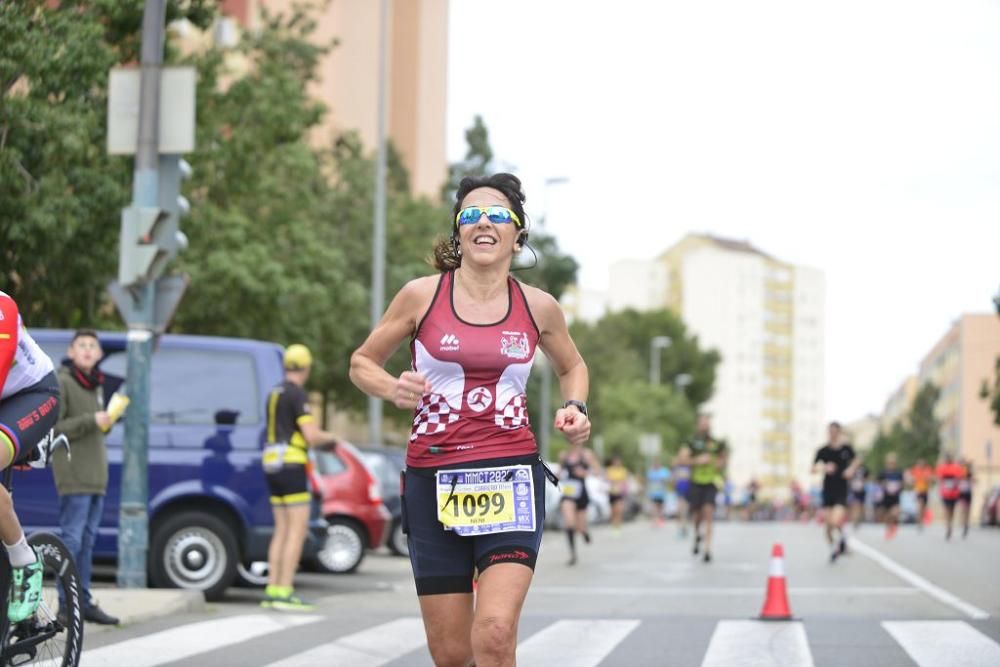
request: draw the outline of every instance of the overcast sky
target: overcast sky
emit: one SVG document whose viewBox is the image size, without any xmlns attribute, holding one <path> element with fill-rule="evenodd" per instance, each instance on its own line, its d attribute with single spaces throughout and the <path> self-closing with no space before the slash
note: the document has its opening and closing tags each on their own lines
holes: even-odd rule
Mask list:
<svg viewBox="0 0 1000 667">
<path fill-rule="evenodd" d="M 497 157 L 525 179 L 529 213 L 537 217 L 548 207 L 549 229 L 580 263 L 583 287 L 606 289 L 609 264 L 619 258 L 653 258 L 691 230 L 747 240 L 782 260 L 823 270 L 826 282 L 826 405 L 829 418 L 848 420 L 881 410 L 886 399 L 962 312 L 988 312 L 1000 282 L 1000 0 L 705 0 L 586 2 L 566 0 L 450 1 L 448 154 L 455 161 L 466 150 L 463 133 L 477 113 L 485 118 Z M 546 178 L 570 179 L 545 191 Z"/>
</svg>

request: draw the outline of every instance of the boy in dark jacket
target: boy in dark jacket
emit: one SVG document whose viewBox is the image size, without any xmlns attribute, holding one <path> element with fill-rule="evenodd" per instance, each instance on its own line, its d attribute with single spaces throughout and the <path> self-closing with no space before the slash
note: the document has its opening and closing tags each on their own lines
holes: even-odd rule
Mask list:
<svg viewBox="0 0 1000 667">
<path fill-rule="evenodd" d="M 80 574 L 84 619 L 98 624 L 115 625 L 119 620 L 103 612 L 92 599 L 90 590 L 93 549 L 101 519 L 108 479 L 108 468 L 104 432 L 110 428 L 112 420 L 104 409 L 102 377 L 95 367 L 102 357 L 102 350 L 94 330 L 80 330 L 75 333 L 68 350 L 69 362 L 59 368 L 58 377 L 62 397 L 56 431 L 65 434 L 70 441 L 71 457 L 67 457 L 66 450 L 58 450 L 53 457 L 53 469 L 60 502 L 60 525 L 62 538 L 75 560 Z"/>
</svg>

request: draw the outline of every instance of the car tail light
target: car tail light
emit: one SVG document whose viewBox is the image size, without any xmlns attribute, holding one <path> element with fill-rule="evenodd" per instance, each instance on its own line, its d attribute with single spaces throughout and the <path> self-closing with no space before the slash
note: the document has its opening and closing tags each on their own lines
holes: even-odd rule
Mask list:
<svg viewBox="0 0 1000 667">
<path fill-rule="evenodd" d="M 381 496 L 380 487 L 377 481 L 369 474 L 368 479 L 369 479 L 368 488 L 368 495 L 370 502 L 374 505 L 378 505 L 382 504 L 382 500 Z"/>
</svg>

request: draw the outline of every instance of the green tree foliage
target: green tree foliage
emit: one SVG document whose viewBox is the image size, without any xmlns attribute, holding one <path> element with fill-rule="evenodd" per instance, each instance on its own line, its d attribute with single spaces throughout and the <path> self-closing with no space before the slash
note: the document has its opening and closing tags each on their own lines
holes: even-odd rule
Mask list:
<svg viewBox="0 0 1000 667">
<path fill-rule="evenodd" d="M 883 470 L 886 453 L 896 452 L 899 466 L 903 468 L 911 467 L 919 459 L 923 459 L 930 463 L 936 462 L 941 454 L 940 420 L 935 416 L 935 410 L 941 391 L 932 383 L 928 382 L 921 386 L 903 422 L 897 422 L 889 433 L 880 433 L 865 459 L 865 465 L 875 472 Z"/>
<path fill-rule="evenodd" d="M 591 384 L 588 402 L 595 435 L 603 435 L 606 452 L 620 451 L 632 465 L 636 464 L 638 434 L 643 433 L 660 433 L 665 456 L 673 454 L 684 440 L 693 432 L 696 411 L 712 394 L 719 357 L 715 350 L 702 350 L 696 337 L 690 334 L 678 316 L 669 310 L 642 312 L 626 310 L 608 315 L 593 324 L 578 322 L 571 325 L 571 333 L 589 369 Z M 660 385 L 654 386 L 648 382 L 651 357 L 650 342 L 654 336 L 668 336 L 673 343 L 660 351 Z M 675 381 L 683 375 L 690 376 L 690 383 L 685 386 Z"/>
</svg>

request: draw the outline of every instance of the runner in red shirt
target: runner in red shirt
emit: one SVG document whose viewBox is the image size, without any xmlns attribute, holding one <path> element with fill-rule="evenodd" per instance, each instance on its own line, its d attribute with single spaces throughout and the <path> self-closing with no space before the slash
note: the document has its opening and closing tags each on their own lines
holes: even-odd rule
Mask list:
<svg viewBox="0 0 1000 667">
<path fill-rule="evenodd" d="M 960 484 L 967 474 L 964 467 L 955 461 L 952 453 L 945 453 L 942 461 L 938 466 L 936 474 L 938 481 L 941 498 L 945 508 L 946 526 L 946 540 L 951 538 L 955 506 L 961 495 Z"/>
<path fill-rule="evenodd" d="M 511 260 L 527 242 L 521 182 L 509 173 L 461 180 L 456 196 L 451 238 L 438 243 L 434 259 L 440 275 L 415 279 L 402 288 L 364 344 L 351 356 L 351 379 L 362 391 L 414 412 L 402 485 L 403 522 L 430 652 L 436 665 L 514 665 L 520 612 L 531 580 L 543 529 L 545 470 L 529 425 L 525 391 L 532 361 L 538 348 L 544 352 L 558 378 L 565 404 L 555 413 L 554 425 L 572 445 L 586 442 L 591 431 L 585 403 L 589 385 L 587 368 L 570 336 L 562 310 L 553 296 L 510 277 Z M 398 346 L 409 337 L 413 368 L 394 378 L 382 368 Z M 476 601 L 473 605 L 472 583 L 475 570 L 479 570 Z"/>
</svg>

